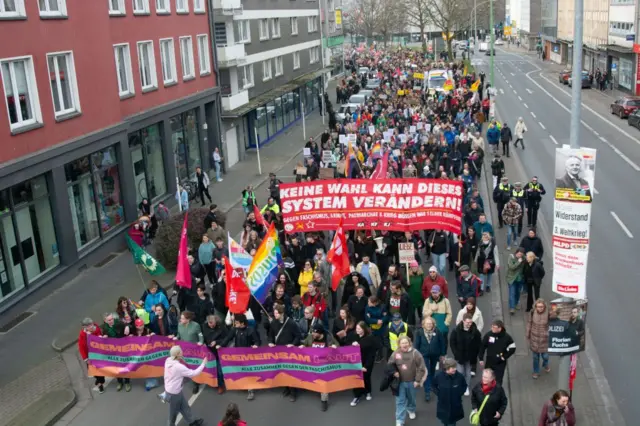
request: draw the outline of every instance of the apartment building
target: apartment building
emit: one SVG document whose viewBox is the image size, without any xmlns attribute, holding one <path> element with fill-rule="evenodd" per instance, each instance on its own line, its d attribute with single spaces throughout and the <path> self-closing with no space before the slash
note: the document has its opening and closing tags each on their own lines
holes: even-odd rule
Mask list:
<svg viewBox="0 0 640 426">
<path fill-rule="evenodd" d="M 560 49 L 558 53 L 560 60 L 555 62 L 562 63 L 569 63 L 572 59 L 574 31 L 574 0 L 557 0 L 558 34 L 557 36 Z M 553 55 L 550 59 L 557 58 L 559 57 L 557 55 Z"/>
<path fill-rule="evenodd" d="M 607 69 L 612 79 L 613 86 L 619 90 L 631 93 L 635 93 L 635 81 L 636 55 L 633 51 L 633 45 L 635 40 L 637 20 L 636 11 L 636 0 L 610 0 L 609 5 L 608 27 L 607 64 Z"/>
<path fill-rule="evenodd" d="M 610 0 L 584 0 L 584 14 L 583 45 L 583 69 L 589 71 L 594 72 L 598 69 L 603 70 L 607 68 L 607 50 L 609 27 L 609 14 Z"/>
<path fill-rule="evenodd" d="M 213 0 L 214 31 L 216 50 L 220 72 L 222 103 L 223 140 L 226 147 L 227 165 L 231 165 L 241 159 L 246 149 L 254 148 L 268 143 L 294 123 L 301 119 L 302 114 L 308 114 L 320 107 L 320 101 L 324 88 L 325 75 L 331 71 L 323 51 L 323 32 L 319 0 L 272 0 L 266 3 L 262 0 Z M 330 21 L 325 19 L 326 28 Z"/>
<path fill-rule="evenodd" d="M 541 35 L 543 46 L 544 57 L 548 60 L 558 63 L 561 63 L 560 52 L 560 45 L 557 39 L 558 33 L 558 0 L 541 0 Z"/>
<path fill-rule="evenodd" d="M 206 0 L 110 0 L 104 1 L 58 0 L 41 1 L 13 0 L 0 3 L 0 74 L 5 113 L 0 118 L 0 312 L 34 290 L 54 281 L 65 282 L 77 276 L 78 271 L 104 260 L 115 250 L 122 248 L 122 235 L 138 216 L 138 204 L 144 197 L 154 202 L 173 198 L 177 180 L 189 179 L 200 165 L 208 171 L 211 149 L 219 144 L 219 91 L 210 37 Z"/>
<path fill-rule="evenodd" d="M 540 38 L 541 26 L 541 0 L 509 0 L 507 6 L 507 23 L 512 29 L 512 35 L 518 37 L 523 45 L 530 49 L 535 49 L 537 43 Z"/>
</svg>

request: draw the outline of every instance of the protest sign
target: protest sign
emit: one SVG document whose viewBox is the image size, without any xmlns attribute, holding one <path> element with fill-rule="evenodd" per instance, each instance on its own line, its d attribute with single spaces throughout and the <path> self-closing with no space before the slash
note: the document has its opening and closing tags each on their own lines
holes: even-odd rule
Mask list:
<svg viewBox="0 0 640 426">
<path fill-rule="evenodd" d="M 208 347 L 184 341 L 175 341 L 167 337 L 161 336 L 128 337 L 120 338 L 103 338 L 89 334 L 88 339 L 89 356 L 88 371 L 89 376 L 100 376 L 124 378 L 154 378 L 163 377 L 165 361 L 169 355 L 170 347 L 177 345 L 183 349 L 184 361 L 190 368 L 195 369 L 202 363 L 202 359 L 206 357 L 208 361 L 203 372 L 192 379 L 197 383 L 217 387 L 217 364 L 214 356 Z"/>
<path fill-rule="evenodd" d="M 416 72 L 414 72 L 413 75 L 413 79 L 417 79 L 420 80 L 424 79 L 424 74 Z"/>
<path fill-rule="evenodd" d="M 296 167 L 296 174 L 302 176 L 306 176 L 307 174 L 307 169 L 306 167 L 298 166 L 300 167 Z"/>
<path fill-rule="evenodd" d="M 414 244 L 411 242 L 407 243 L 399 243 L 398 248 L 399 258 L 398 263 L 404 264 L 408 264 L 414 261 L 415 259 Z"/>
<path fill-rule="evenodd" d="M 319 178 L 323 180 L 334 179 L 334 169 L 332 168 L 320 168 L 319 171 Z"/>
<path fill-rule="evenodd" d="M 400 157 L 401 153 L 400 149 L 393 149 L 393 151 L 392 152 L 395 157 Z"/>
<path fill-rule="evenodd" d="M 411 126 L 410 127 L 410 132 L 411 134 L 416 133 L 417 129 L 417 126 L 413 125 Z"/>
<path fill-rule="evenodd" d="M 224 348 L 219 350 L 220 361 L 226 389 L 231 390 L 250 390 L 283 387 L 295 387 L 317 392 L 328 393 L 364 387 L 360 350 L 359 347 L 350 346 L 335 348 L 303 348 L 276 346 L 277 347 L 243 348 Z"/>
<path fill-rule="evenodd" d="M 375 133 L 375 125 L 374 127 L 373 125 L 368 127 L 368 131 L 370 135 L 374 135 Z"/>
<path fill-rule="evenodd" d="M 422 122 L 418 122 L 416 126 L 417 130 L 422 130 L 424 125 Z"/>
<path fill-rule="evenodd" d="M 347 144 L 347 136 L 343 134 L 340 134 L 339 137 L 339 143 L 342 144 Z"/>
<path fill-rule="evenodd" d="M 587 264 L 590 242 L 591 203 L 593 196 L 592 192 L 595 168 L 596 153 L 595 149 L 583 148 L 579 149 L 559 148 L 556 151 L 556 185 L 554 207 L 554 220 L 552 234 L 553 258 L 553 291 L 565 297 L 580 298 L 586 298 L 586 286 Z"/>
<path fill-rule="evenodd" d="M 549 354 L 560 355 L 567 355 L 579 352 L 585 350 L 586 338 L 585 334 L 588 303 L 586 299 L 569 300 L 565 299 L 559 299 L 551 302 L 549 309 L 549 325 L 548 350 Z"/>
<path fill-rule="evenodd" d="M 364 179 L 346 181 L 334 180 L 318 182 L 287 183 L 279 185 L 285 231 L 288 233 L 327 230 L 336 230 L 342 217 L 344 229 L 382 229 L 392 231 L 408 231 L 428 229 L 441 229 L 460 234 L 461 224 L 461 211 L 463 199 L 462 182 L 427 179 L 417 181 L 413 179 L 390 179 L 382 183 Z"/>
<path fill-rule="evenodd" d="M 304 147 L 306 148 L 303 148 L 303 153 L 304 157 L 311 157 L 311 150 L 312 149 Z"/>
<path fill-rule="evenodd" d="M 329 164 L 333 162 L 333 155 L 331 151 L 329 150 L 323 150 L 322 153 L 322 162 L 326 164 Z"/>
<path fill-rule="evenodd" d="M 347 143 L 350 142 L 353 144 L 355 144 L 357 141 L 357 135 L 352 133 L 348 135 L 347 136 Z"/>
</svg>

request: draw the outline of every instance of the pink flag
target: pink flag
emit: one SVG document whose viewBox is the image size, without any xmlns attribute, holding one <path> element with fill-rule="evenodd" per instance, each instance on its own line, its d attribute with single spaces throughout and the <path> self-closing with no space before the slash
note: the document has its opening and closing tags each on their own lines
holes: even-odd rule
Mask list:
<svg viewBox="0 0 640 426">
<path fill-rule="evenodd" d="M 188 212 L 186 212 L 182 229 L 177 262 L 177 268 L 175 280 L 178 287 L 192 288 L 192 281 L 189 263 L 187 257 L 188 253 L 187 228 Z"/>
<path fill-rule="evenodd" d="M 385 179 L 387 175 L 388 163 L 389 153 L 390 152 L 386 151 L 382 158 L 377 161 L 376 167 L 373 173 L 371 174 L 370 179 L 374 179 L 377 180 L 381 179 Z"/>
</svg>

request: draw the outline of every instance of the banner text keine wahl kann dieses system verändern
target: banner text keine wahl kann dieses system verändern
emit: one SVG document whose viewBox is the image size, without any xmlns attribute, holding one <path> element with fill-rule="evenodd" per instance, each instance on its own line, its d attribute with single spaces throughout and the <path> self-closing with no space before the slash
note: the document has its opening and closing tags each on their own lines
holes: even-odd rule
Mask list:
<svg viewBox="0 0 640 426">
<path fill-rule="evenodd" d="M 430 179 L 391 179 L 383 182 L 360 179 L 356 180 L 332 180 L 284 184 L 280 184 L 280 194 L 285 231 L 289 233 L 296 232 L 335 230 L 343 218 L 344 229 L 378 229 L 394 231 L 407 231 L 431 229 L 441 229 L 459 234 L 461 229 L 463 197 L 463 187 L 461 182 Z"/>
</svg>

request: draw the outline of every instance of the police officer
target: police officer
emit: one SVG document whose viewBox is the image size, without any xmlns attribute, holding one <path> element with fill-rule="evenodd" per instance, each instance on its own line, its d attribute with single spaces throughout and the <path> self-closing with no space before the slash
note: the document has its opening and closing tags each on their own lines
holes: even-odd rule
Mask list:
<svg viewBox="0 0 640 426">
<path fill-rule="evenodd" d="M 526 193 L 524 190 L 521 182 L 516 182 L 512 191 L 512 198 L 515 198 L 518 203 L 522 209 L 523 214 L 525 210 L 526 197 Z M 518 224 L 518 235 L 522 235 L 523 221 L 523 216 L 520 217 Z"/>
<path fill-rule="evenodd" d="M 512 195 L 513 187 L 512 185 L 508 183 L 508 177 L 502 177 L 500 184 L 496 186 L 493 192 L 493 200 L 497 203 L 499 224 L 499 228 L 503 228 L 503 223 L 502 212 L 505 206 L 509 201 Z"/>
<path fill-rule="evenodd" d="M 537 176 L 533 176 L 532 180 L 525 185 L 524 189 L 526 194 L 527 204 L 527 211 L 528 227 L 536 227 L 537 221 L 537 217 L 540 204 L 543 195 L 547 194 L 546 193 L 544 186 L 538 182 Z"/>
</svg>

